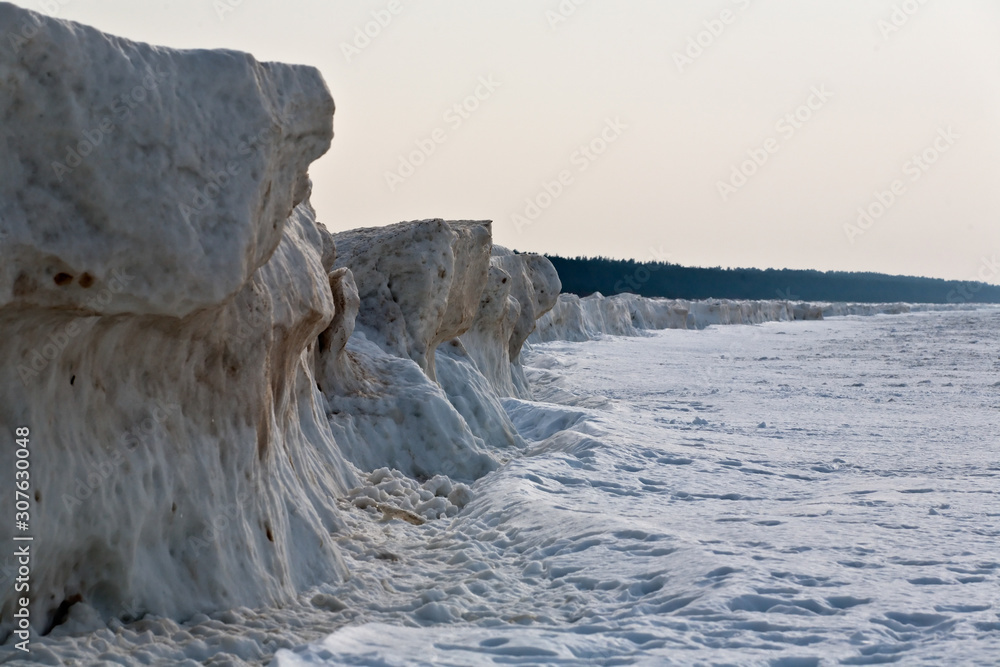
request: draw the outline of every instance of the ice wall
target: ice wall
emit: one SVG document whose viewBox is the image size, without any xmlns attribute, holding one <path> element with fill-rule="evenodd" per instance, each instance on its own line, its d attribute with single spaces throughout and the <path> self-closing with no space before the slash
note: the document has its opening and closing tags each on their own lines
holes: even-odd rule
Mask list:
<svg viewBox="0 0 1000 667">
<path fill-rule="evenodd" d="M 338 270 L 351 302 L 353 335 L 340 347 L 321 350 L 319 382 L 327 401 L 327 418 L 346 457 L 365 471 L 391 467 L 418 479 L 443 474 L 462 480 L 473 480 L 499 465 L 491 449 L 523 445 L 488 381 L 481 375 L 456 338 L 473 326 L 490 270 L 491 228 L 490 221 L 444 221 L 436 218 L 335 234 Z"/>
<path fill-rule="evenodd" d="M 390 353 L 412 359 L 433 380 L 436 374 L 434 359 L 437 346 L 467 331 L 479 307 L 480 295 L 487 278 L 492 240 L 490 223 L 465 221 L 448 222 L 438 219 L 401 223 L 384 227 L 351 230 L 334 236 L 338 253 L 337 266 L 350 267 L 358 286 L 360 305 L 357 318 L 358 328 L 366 332 L 368 338 Z"/>
<path fill-rule="evenodd" d="M 560 294 L 554 307 L 538 321 L 536 328 L 528 340 L 532 342 L 542 342 L 555 340 L 586 341 L 603 334 L 632 336 L 640 334 L 642 330 L 671 328 L 699 329 L 714 325 L 743 324 L 758 324 L 770 321 L 815 320 L 831 316 L 894 314 L 909 312 L 914 306 L 902 303 L 873 304 L 823 303 L 777 300 L 737 300 L 715 299 L 693 301 L 642 297 L 628 293 L 606 297 L 598 293 L 583 298 L 570 294 Z"/>
<path fill-rule="evenodd" d="M 478 313 L 471 328 L 461 337 L 461 341 L 481 372 L 501 396 L 530 398 L 530 391 L 520 363 L 520 353 L 523 345 L 536 326 L 536 322 L 552 309 L 560 296 L 561 283 L 553 265 L 545 256 L 529 253 L 515 253 L 501 246 L 493 245 L 487 286 L 483 291 Z"/>
<path fill-rule="evenodd" d="M 280 602 L 305 586 L 346 573 L 330 536 L 340 525 L 334 497 L 356 483 L 356 473 L 343 458 L 327 425 L 313 371 L 314 344 L 335 313 L 327 272 L 333 260 L 308 204 L 307 165 L 327 150 L 332 137 L 333 99 L 316 69 L 255 61 L 250 55 L 223 51 L 179 51 L 139 44 L 0 3 L 0 26 L 29 25 L 31 37 L 0 51 L 0 143 L 8 152 L 0 163 L 0 430 L 0 468 L 13 482 L 15 428 L 30 428 L 30 465 L 31 605 L 35 630 L 43 633 L 72 602 L 83 601 L 104 616 L 137 616 L 148 610 L 179 618 L 204 609 Z M 7 588 L 0 603 L 3 630 L 10 629 L 15 590 Z M 0 497 L 0 513 L 13 518 L 13 493 Z M 0 539 L 11 545 L 12 522 L 4 521 Z"/>
<path fill-rule="evenodd" d="M 45 632 L 77 603 L 101 617 L 136 618 L 147 611 L 177 619 L 214 609 L 280 604 L 312 584 L 348 575 L 334 539 L 344 525 L 338 498 L 407 520 L 450 515 L 470 497 L 468 484 L 526 446 L 504 409 L 504 397 L 531 398 L 519 358 L 526 340 L 583 340 L 605 333 L 635 335 L 645 329 L 812 318 L 854 312 L 851 306 L 784 302 L 672 301 L 623 295 L 609 298 L 560 295 L 560 278 L 547 258 L 493 246 L 489 221 L 422 220 L 331 235 L 309 206 L 308 165 L 330 147 L 334 101 L 316 69 L 256 61 L 247 54 L 225 51 L 180 51 L 139 44 L 0 3 L 0 25 L 16 27 L 9 49 L 0 51 L 0 143 L 10 150 L 0 165 L 0 432 L 12 443 L 19 427 L 30 428 L 30 528 L 34 547 L 30 596 L 35 632 Z M 0 595 L 0 636 L 12 628 L 14 589 Z M 15 447 L 0 447 L 0 469 L 14 477 Z M 0 512 L 13 517 L 15 498 L 3 495 Z M 0 529 L 0 541 L 12 538 L 10 523 Z"/>
<path fill-rule="evenodd" d="M 0 51 L 0 142 L 8 151 L 0 164 L 0 436 L 0 471 L 14 481 L 16 429 L 30 428 L 31 607 L 34 632 L 45 632 L 78 603 L 96 618 L 134 618 L 148 612 L 181 620 L 197 612 L 283 603 L 310 585 L 347 575 L 334 538 L 344 528 L 340 497 L 409 519 L 406 502 L 430 519 L 447 514 L 468 500 L 469 488 L 438 475 L 471 481 L 495 468 L 506 450 L 524 447 L 500 401 L 515 392 L 519 350 L 537 318 L 554 304 L 560 283 L 547 259 L 493 248 L 489 222 L 426 220 L 330 235 L 308 204 L 308 165 L 329 148 L 334 104 L 320 74 L 312 68 L 257 62 L 250 55 L 226 51 L 181 51 L 143 45 L 0 3 L 0 26 L 13 26 L 18 39 Z M 10 633 L 16 593 L 9 583 L 0 596 L 0 637 Z M 1 495 L 0 514 L 13 518 L 15 497 Z M 0 527 L 0 539 L 11 545 L 13 525 Z"/>
</svg>

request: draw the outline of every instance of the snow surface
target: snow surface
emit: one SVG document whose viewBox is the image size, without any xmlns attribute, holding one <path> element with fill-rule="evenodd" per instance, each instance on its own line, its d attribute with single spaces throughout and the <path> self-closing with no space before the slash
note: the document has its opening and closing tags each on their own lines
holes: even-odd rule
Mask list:
<svg viewBox="0 0 1000 667">
<path fill-rule="evenodd" d="M 420 524 L 356 499 L 371 496 L 363 490 L 340 502 L 346 527 L 333 536 L 352 576 L 318 585 L 280 606 L 230 610 L 176 621 L 150 614 L 135 622 L 98 624 L 82 604 L 72 606 L 69 621 L 35 642 L 33 658 L 44 665 L 111 660 L 125 664 L 254 664 L 272 659 L 274 665 L 680 664 L 789 665 L 868 664 L 991 665 L 1000 651 L 1000 564 L 995 546 L 1000 535 L 1000 472 L 996 426 L 1000 402 L 1000 310 L 986 309 L 658 332 L 650 336 L 539 344 L 525 356 L 537 402 L 506 398 L 503 405 L 531 448 L 458 494 L 443 477 L 422 484 L 384 469 L 364 480 L 382 502 L 414 508 L 428 501 L 446 516 Z M 10 644 L 0 648 L 0 659 L 17 658 Z"/>
<path fill-rule="evenodd" d="M 380 547 L 399 557 L 353 564 L 354 582 L 334 593 L 352 612 L 330 620 L 345 626 L 322 641 L 277 653 L 276 665 L 667 664 L 994 664 L 1000 652 L 1000 559 L 1000 473 L 996 427 L 1000 411 L 1000 310 L 967 313 L 929 313 L 660 332 L 650 337 L 538 345 L 529 356 L 529 378 L 559 373 L 563 406 L 519 401 L 510 411 L 525 434 L 548 420 L 554 435 L 535 443 L 531 453 L 476 482 L 473 501 L 450 522 L 388 528 L 378 537 Z M 580 408 L 596 396 L 607 398 L 600 408 Z"/>
</svg>

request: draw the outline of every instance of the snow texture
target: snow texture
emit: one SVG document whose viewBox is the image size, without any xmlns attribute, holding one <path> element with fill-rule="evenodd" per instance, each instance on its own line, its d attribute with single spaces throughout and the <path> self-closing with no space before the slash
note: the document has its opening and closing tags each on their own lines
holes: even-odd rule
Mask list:
<svg viewBox="0 0 1000 667">
<path fill-rule="evenodd" d="M 561 375 L 563 404 L 509 400 L 512 418 L 532 445 L 528 453 L 476 482 L 473 500 L 452 519 L 381 534 L 373 545 L 359 545 L 354 582 L 328 591 L 356 614 L 342 613 L 326 638 L 276 653 L 275 666 L 348 665 L 768 665 L 994 665 L 1000 648 L 996 538 L 1000 535 L 996 423 L 1000 308 L 963 312 L 915 312 L 892 317 L 847 317 L 816 321 L 664 331 L 641 337 L 608 336 L 584 344 L 559 341 L 536 345 L 524 361 L 538 398 L 556 397 L 534 380 L 543 368 Z M 372 548 L 399 558 L 367 556 Z"/>
</svg>

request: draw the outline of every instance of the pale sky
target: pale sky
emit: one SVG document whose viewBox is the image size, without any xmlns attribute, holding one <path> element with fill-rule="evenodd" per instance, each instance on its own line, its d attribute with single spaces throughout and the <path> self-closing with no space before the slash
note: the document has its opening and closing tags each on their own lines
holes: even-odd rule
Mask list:
<svg viewBox="0 0 1000 667">
<path fill-rule="evenodd" d="M 259 59 L 309 64 L 320 68 L 337 102 L 334 146 L 311 169 L 318 218 L 333 231 L 425 218 L 493 219 L 495 242 L 525 251 L 658 259 L 689 265 L 868 270 L 1000 283 L 1000 20 L 997 0 L 384 0 L 158 0 L 20 0 L 16 4 L 142 41 L 182 48 L 229 48 L 249 51 Z M 858 225 L 859 207 L 874 214 Z"/>
</svg>

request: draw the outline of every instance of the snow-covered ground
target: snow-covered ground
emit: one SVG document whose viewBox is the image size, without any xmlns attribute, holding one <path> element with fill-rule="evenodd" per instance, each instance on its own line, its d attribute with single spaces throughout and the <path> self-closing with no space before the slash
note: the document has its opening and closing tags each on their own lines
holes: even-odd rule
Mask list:
<svg viewBox="0 0 1000 667">
<path fill-rule="evenodd" d="M 996 664 L 1000 641 L 1000 310 L 926 313 L 658 332 L 648 337 L 537 345 L 526 361 L 538 395 L 560 404 L 508 401 L 508 409 L 535 449 L 476 483 L 473 499 L 457 517 L 416 526 L 354 517 L 357 534 L 344 542 L 355 555 L 350 582 L 327 591 L 347 608 L 330 621 L 345 624 L 321 642 L 277 653 L 277 665 L 589 664 Z"/>
<path fill-rule="evenodd" d="M 640 338 L 607 337 L 584 343 L 551 342 L 534 346 L 525 360 L 538 403 L 506 398 L 505 407 L 531 448 L 461 492 L 462 511 L 418 525 L 344 498 L 347 529 L 332 537 L 347 560 L 348 580 L 315 588 L 283 608 L 237 609 L 178 623 L 157 616 L 81 634 L 89 619 L 74 617 L 33 644 L 33 660 L 49 664 L 148 664 L 403 665 L 546 664 L 668 665 L 996 664 L 1000 649 L 1000 309 L 973 312 L 937 312 L 661 331 Z M 455 491 L 443 477 L 418 485 L 382 472 L 367 481 L 390 496 L 444 497 Z M 20 657 L 5 649 L 0 660 Z"/>
</svg>

